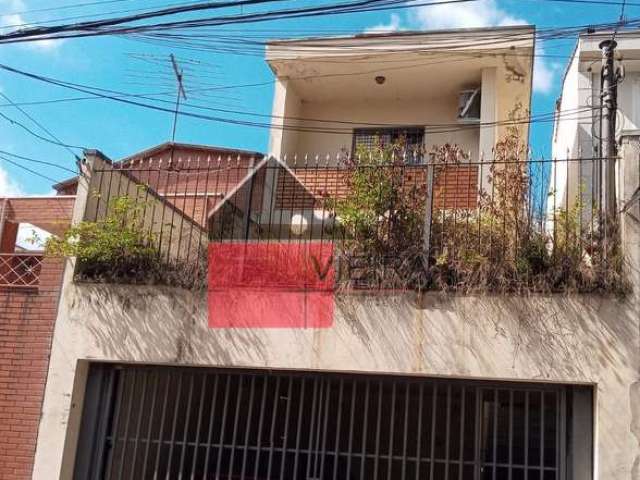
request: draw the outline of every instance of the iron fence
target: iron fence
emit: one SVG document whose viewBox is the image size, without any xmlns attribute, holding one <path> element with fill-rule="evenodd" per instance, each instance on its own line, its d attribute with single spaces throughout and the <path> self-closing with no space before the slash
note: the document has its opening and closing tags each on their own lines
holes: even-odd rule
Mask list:
<svg viewBox="0 0 640 480">
<path fill-rule="evenodd" d="M 282 162 L 274 158 L 177 158 L 170 162 L 147 160 L 95 170 L 91 183 L 91 196 L 85 220 L 100 222 L 110 219 L 116 199 L 128 199 L 130 211 L 124 216 L 135 222 L 142 241 L 149 243 L 167 270 L 183 269 L 188 280 L 206 276 L 208 251 L 217 243 L 234 243 L 249 246 L 257 242 L 296 245 L 319 243 L 332 245 L 337 286 L 351 288 L 485 288 L 496 289 L 531 288 L 556 290 L 568 287 L 587 290 L 608 288 L 614 271 L 616 280 L 620 262 L 613 248 L 615 231 L 606 225 L 617 223 L 615 218 L 602 215 L 596 178 L 601 159 L 479 161 L 444 158 L 417 164 L 391 158 L 356 159 L 340 156 Z"/>
</svg>

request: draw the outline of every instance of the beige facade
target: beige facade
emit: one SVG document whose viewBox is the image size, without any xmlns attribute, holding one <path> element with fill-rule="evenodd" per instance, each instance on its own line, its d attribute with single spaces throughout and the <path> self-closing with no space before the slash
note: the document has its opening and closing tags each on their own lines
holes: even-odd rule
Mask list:
<svg viewBox="0 0 640 480">
<path fill-rule="evenodd" d="M 413 126 L 425 129 L 424 145 L 428 149 L 446 143 L 459 144 L 474 162 L 482 155 L 489 162 L 495 143 L 504 132 L 509 118 L 518 104 L 522 116 L 529 108 L 531 99 L 533 32 L 532 27 L 509 27 L 504 28 L 386 35 L 367 35 L 345 38 L 273 42 L 268 47 L 267 60 L 277 78 L 273 109 L 274 120 L 269 153 L 292 162 L 294 158 L 334 156 L 352 149 L 353 130 L 357 128 L 384 128 L 388 126 Z M 470 122 L 459 119 L 459 96 L 462 91 L 477 88 L 481 91 L 481 110 L 479 119 Z M 527 126 L 522 125 L 523 138 L 527 138 Z M 384 78 L 384 83 L 377 83 L 380 77 Z"/>
</svg>

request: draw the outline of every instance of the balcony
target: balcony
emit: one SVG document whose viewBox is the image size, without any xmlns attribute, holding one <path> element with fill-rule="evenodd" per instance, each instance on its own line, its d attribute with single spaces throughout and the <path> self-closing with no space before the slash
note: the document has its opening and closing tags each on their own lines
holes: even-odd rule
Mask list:
<svg viewBox="0 0 640 480">
<path fill-rule="evenodd" d="M 333 158 L 297 159 L 288 165 L 272 157 L 248 159 L 224 158 L 177 158 L 170 164 L 152 161 L 96 168 L 93 174 L 84 225 L 87 241 L 96 239 L 105 225 L 120 242 L 108 255 L 79 257 L 78 278 L 125 283 L 152 283 L 204 288 L 223 283 L 259 286 L 260 279 L 270 278 L 282 287 L 309 283 L 327 267 L 331 285 L 323 282 L 321 287 L 339 291 L 431 290 L 463 292 L 592 292 L 622 289 L 622 260 L 613 233 L 618 220 L 602 216 L 588 191 L 581 189 L 580 198 L 558 203 L 553 195 L 552 161 L 519 159 L 475 161 L 445 149 L 420 164 L 406 163 L 403 157 L 355 159 L 341 154 Z M 574 160 L 587 164 L 598 160 Z"/>
</svg>

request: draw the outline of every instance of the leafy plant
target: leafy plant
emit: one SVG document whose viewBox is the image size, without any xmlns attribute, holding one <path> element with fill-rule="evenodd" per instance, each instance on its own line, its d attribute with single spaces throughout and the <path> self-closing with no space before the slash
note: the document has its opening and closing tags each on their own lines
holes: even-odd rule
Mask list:
<svg viewBox="0 0 640 480">
<path fill-rule="evenodd" d="M 78 261 L 78 276 L 94 280 L 142 280 L 156 275 L 159 269 L 159 261 L 157 251 L 154 245 L 154 235 L 143 228 L 145 209 L 145 203 L 126 195 L 113 198 L 108 204 L 107 213 L 104 218 L 96 221 L 83 221 L 69 228 L 61 238 L 55 237 L 49 238 L 45 246 L 46 253 L 53 256 L 76 257 Z"/>
</svg>

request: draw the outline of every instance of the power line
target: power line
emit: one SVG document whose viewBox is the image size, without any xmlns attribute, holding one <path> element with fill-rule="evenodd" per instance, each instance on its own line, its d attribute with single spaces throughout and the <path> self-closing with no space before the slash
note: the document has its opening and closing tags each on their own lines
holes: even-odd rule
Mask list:
<svg viewBox="0 0 640 480">
<path fill-rule="evenodd" d="M 112 100 L 122 103 L 167 113 L 174 113 L 174 109 L 167 108 L 114 96 L 112 93 L 122 93 L 116 91 L 89 87 L 45 77 L 15 69 L 5 65 L 0 64 L 1 69 L 50 84 Z M 269 123 L 261 123 L 250 121 L 231 119 L 224 117 L 218 117 L 183 111 L 178 114 L 194 118 L 230 124 L 264 128 L 268 129 L 275 128 L 292 131 L 336 134 L 334 133 L 350 133 L 352 129 L 327 128 L 323 129 L 315 127 L 302 127 L 289 125 L 273 126 Z M 454 124 L 433 124 L 424 126 L 426 131 L 432 133 L 446 133 L 469 129 L 481 128 L 490 126 L 527 124 L 556 121 L 557 115 L 555 111 L 535 116 L 531 116 L 523 120 L 507 120 L 492 122 L 486 122 L 469 126 Z M 587 107 L 581 111 L 576 111 L 575 114 L 590 112 L 598 109 L 598 107 Z M 90 88 L 109 93 L 94 92 Z"/>
<path fill-rule="evenodd" d="M 48 27 L 39 27 L 11 32 L 0 36 L 0 41 L 4 43 L 59 38 L 74 38 L 92 36 L 120 34 L 178 27 L 191 28 L 195 26 L 261 22 L 271 20 L 287 18 L 299 18 L 404 8 L 413 8 L 417 6 L 439 5 L 470 2 L 475 0 L 445 0 L 406 4 L 406 0 L 358 0 L 317 6 L 292 8 L 262 12 L 258 12 L 154 24 L 146 24 L 113 28 L 117 26 L 165 16 L 173 16 L 177 14 L 216 9 L 276 2 L 285 0 L 243 0 L 234 2 L 209 2 L 169 8 L 133 15 L 115 18 Z"/>
<path fill-rule="evenodd" d="M 81 149 L 85 149 L 85 147 L 71 145 L 56 141 L 42 136 L 38 134 L 20 122 L 16 120 L 11 118 L 4 114 L 0 112 L 0 117 L 4 119 L 13 125 L 17 125 L 18 126 L 31 135 L 45 142 L 60 146 L 71 148 Z"/>
<path fill-rule="evenodd" d="M 67 150 L 77 160 L 81 160 L 75 152 L 74 152 L 46 127 L 18 105 L 15 104 L 7 95 L 0 91 L 0 96 L 1 96 L 26 117 L 30 120 L 37 126 L 46 133 L 61 146 Z"/>
<path fill-rule="evenodd" d="M 35 159 L 34 158 L 16 154 L 6 151 L 0 149 L 0 154 L 6 155 L 22 160 L 34 163 L 52 167 L 74 174 L 78 174 L 76 171 L 65 167 L 58 164 L 41 160 Z"/>
<path fill-rule="evenodd" d="M 0 161 L 4 161 L 17 167 L 39 177 L 47 180 L 55 184 L 60 182 L 60 180 L 57 180 L 50 177 L 41 173 L 24 166 L 4 156 L 0 155 Z"/>
</svg>

